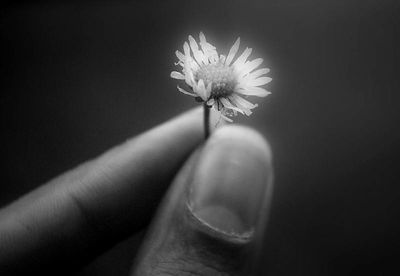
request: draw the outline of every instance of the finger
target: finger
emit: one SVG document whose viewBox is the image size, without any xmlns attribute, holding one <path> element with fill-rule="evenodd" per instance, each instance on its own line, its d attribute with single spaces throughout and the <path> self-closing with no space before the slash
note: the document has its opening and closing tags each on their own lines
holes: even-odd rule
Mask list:
<svg viewBox="0 0 400 276">
<path fill-rule="evenodd" d="M 195 110 L 184 114 L 112 149 L 99 157 L 51 181 L 0 211 L 0 269 L 16 272 L 26 270 L 31 272 L 35 269 L 41 270 L 49 265 L 72 268 L 145 226 L 168 185 L 178 169 L 190 153 L 203 139 L 201 110 Z"/>
<path fill-rule="evenodd" d="M 179 173 L 162 204 L 146 244 L 141 251 L 133 269 L 133 275 L 247 275 L 260 275 L 257 265 L 260 254 L 267 216 L 272 193 L 272 176 L 271 153 L 267 144 L 260 134 L 244 127 L 230 126 L 220 129 L 209 139 L 203 148 L 194 154 Z"/>
</svg>

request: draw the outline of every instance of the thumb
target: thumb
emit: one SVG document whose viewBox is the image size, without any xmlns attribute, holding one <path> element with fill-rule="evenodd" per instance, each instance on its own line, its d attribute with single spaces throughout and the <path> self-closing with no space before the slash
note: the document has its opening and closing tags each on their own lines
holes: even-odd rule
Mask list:
<svg viewBox="0 0 400 276">
<path fill-rule="evenodd" d="M 133 275 L 141 276 L 158 275 L 246 275 L 259 274 L 260 263 L 259 259 L 262 252 L 262 242 L 272 191 L 272 176 L 271 153 L 267 144 L 262 136 L 249 128 L 234 126 L 227 126 L 219 129 L 210 137 L 203 147 L 195 152 L 189 159 L 176 177 L 156 216 L 153 225 L 133 267 Z"/>
</svg>

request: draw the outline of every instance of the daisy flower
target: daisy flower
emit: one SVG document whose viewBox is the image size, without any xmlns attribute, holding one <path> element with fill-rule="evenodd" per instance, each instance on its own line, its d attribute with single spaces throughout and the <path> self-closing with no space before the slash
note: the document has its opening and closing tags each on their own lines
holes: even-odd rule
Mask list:
<svg viewBox="0 0 400 276">
<path fill-rule="evenodd" d="M 239 37 L 231 48 L 227 56 L 223 55 L 219 55 L 215 47 L 207 41 L 204 34 L 200 32 L 198 44 L 192 36 L 187 37 L 189 41 L 184 43 L 183 48 L 183 53 L 180 51 L 176 51 L 178 62 L 174 64 L 182 67 L 181 72 L 175 71 L 171 72 L 171 77 L 185 82 L 187 86 L 186 90 L 178 85 L 177 87 L 179 91 L 187 95 L 193 96 L 198 101 L 204 103 L 205 109 L 205 113 L 211 107 L 220 112 L 221 116 L 226 120 L 232 122 L 230 118 L 240 113 L 248 116 L 252 114 L 252 109 L 258 106 L 245 99 L 249 96 L 265 97 L 271 93 L 261 87 L 273 79 L 264 75 L 270 72 L 268 68 L 257 69 L 263 61 L 260 57 L 250 61 L 248 59 L 252 51 L 252 48 L 246 48 L 235 60 L 235 57 L 239 49 L 240 39 Z"/>
</svg>

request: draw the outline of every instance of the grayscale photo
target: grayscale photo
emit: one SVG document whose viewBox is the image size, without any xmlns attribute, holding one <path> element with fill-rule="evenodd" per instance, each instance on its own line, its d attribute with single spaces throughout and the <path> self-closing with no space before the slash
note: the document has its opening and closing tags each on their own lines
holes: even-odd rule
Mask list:
<svg viewBox="0 0 400 276">
<path fill-rule="evenodd" d="M 184 0 L 80 0 L 6 0 L 0 7 L 0 39 L 2 154 L 2 178 L 0 188 L 0 275 L 149 276 L 400 276 L 400 0 L 330 0 Z"/>
</svg>

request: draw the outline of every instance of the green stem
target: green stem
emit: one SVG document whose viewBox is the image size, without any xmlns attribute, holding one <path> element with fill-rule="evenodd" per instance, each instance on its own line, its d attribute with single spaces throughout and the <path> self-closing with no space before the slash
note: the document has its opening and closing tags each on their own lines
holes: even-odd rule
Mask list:
<svg viewBox="0 0 400 276">
<path fill-rule="evenodd" d="M 208 107 L 206 103 L 203 104 L 204 114 L 204 130 L 205 139 L 206 141 L 210 134 L 210 107 Z"/>
</svg>

